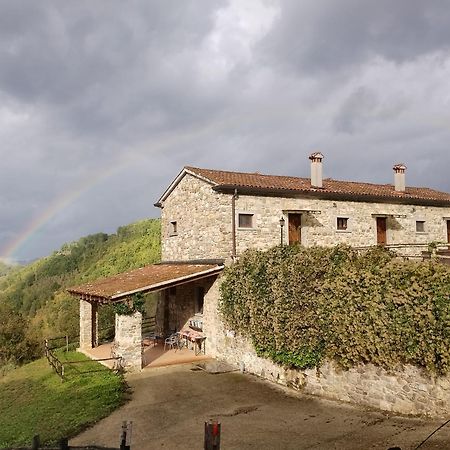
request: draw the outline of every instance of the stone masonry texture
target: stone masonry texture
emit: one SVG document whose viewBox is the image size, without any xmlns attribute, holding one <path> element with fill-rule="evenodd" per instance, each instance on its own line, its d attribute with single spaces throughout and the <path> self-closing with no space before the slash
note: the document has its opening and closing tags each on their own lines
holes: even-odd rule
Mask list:
<svg viewBox="0 0 450 450">
<path fill-rule="evenodd" d="M 388 371 L 370 364 L 343 370 L 336 367 L 332 362 L 327 362 L 318 369 L 299 370 L 285 368 L 268 360 L 257 356 L 250 342 L 227 328 L 218 312 L 218 304 L 220 279 L 209 290 L 209 296 L 205 304 L 205 329 L 209 337 L 208 354 L 226 361 L 247 372 L 276 383 L 301 391 L 305 393 L 403 414 L 426 415 L 432 417 L 446 417 L 450 410 L 450 377 L 431 377 L 418 368 L 410 365 Z"/>
<path fill-rule="evenodd" d="M 115 334 L 116 352 L 118 356 L 122 357 L 122 362 L 123 366 L 127 371 L 132 372 L 140 371 L 142 367 L 142 352 L 141 348 L 142 336 L 142 314 L 136 311 L 133 315 L 122 315 L 116 314 L 115 319 Z"/>
<path fill-rule="evenodd" d="M 450 216 L 450 207 L 442 207 L 346 201 L 336 201 L 316 199 L 239 195 L 236 201 L 236 223 L 239 213 L 253 214 L 253 228 L 240 228 L 236 225 L 236 241 L 238 255 L 248 248 L 266 249 L 280 244 L 280 218 L 284 216 L 286 223 L 284 230 L 284 243 L 288 238 L 288 213 L 300 212 L 302 214 L 301 237 L 302 244 L 306 246 L 346 244 L 359 247 L 377 245 L 376 215 L 387 217 L 387 244 L 424 244 L 447 241 L 446 221 Z M 231 207 L 232 195 L 214 192 L 208 183 L 191 175 L 187 174 L 164 202 L 162 210 L 162 260 L 219 259 L 229 259 L 232 251 L 232 226 Z M 344 231 L 336 230 L 338 217 L 348 218 L 348 229 Z M 416 221 L 425 221 L 425 232 L 416 232 Z M 171 222 L 177 222 L 177 234 L 171 234 Z"/>
<path fill-rule="evenodd" d="M 81 349 L 88 349 L 92 348 L 93 334 L 94 331 L 94 336 L 97 336 L 97 330 L 93 330 L 93 324 L 97 329 L 98 327 L 97 307 L 92 305 L 91 303 L 84 300 L 80 300 L 80 341 L 79 339 Z M 94 323 L 92 318 L 94 314 Z"/>
<path fill-rule="evenodd" d="M 422 414 L 432 416 L 446 416 L 450 411 L 450 377 L 432 379 L 416 367 L 408 366 L 389 372 L 371 365 L 360 366 L 347 371 L 341 370 L 328 361 L 319 370 L 299 370 L 287 369 L 257 356 L 250 342 L 227 328 L 218 311 L 220 295 L 220 276 L 205 283 L 205 296 L 203 319 L 208 354 L 224 360 L 261 377 L 307 393 L 404 414 Z M 284 243 L 288 238 L 288 219 L 290 213 L 301 213 L 301 243 L 306 246 L 332 246 L 340 243 L 358 247 L 377 245 L 376 216 L 387 217 L 387 245 L 447 242 L 446 221 L 450 216 L 450 207 L 443 207 L 346 201 L 336 201 L 306 198 L 289 198 L 247 195 L 239 195 L 236 201 L 236 243 L 238 256 L 247 248 L 267 249 L 280 244 L 280 217 L 285 218 Z M 225 259 L 229 264 L 232 251 L 232 195 L 215 192 L 208 183 L 187 173 L 162 204 L 162 259 L 167 261 L 201 259 Z M 193 310 L 194 283 L 176 288 L 176 293 L 169 301 L 169 322 L 171 327 L 180 328 Z M 253 215 L 253 228 L 238 228 L 238 216 L 241 213 Z M 337 218 L 348 218 L 347 231 L 337 231 Z M 161 324 L 165 292 L 162 291 L 158 308 L 157 321 Z M 425 232 L 416 232 L 416 221 L 425 221 Z M 423 248 L 409 248 L 404 252 L 418 256 Z M 171 222 L 176 222 L 176 234 L 173 229 Z"/>
</svg>

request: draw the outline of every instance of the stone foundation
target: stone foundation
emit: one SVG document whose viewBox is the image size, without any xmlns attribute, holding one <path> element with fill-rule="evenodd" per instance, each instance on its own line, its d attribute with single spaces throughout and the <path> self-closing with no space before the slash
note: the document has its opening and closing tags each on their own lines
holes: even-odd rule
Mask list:
<svg viewBox="0 0 450 450">
<path fill-rule="evenodd" d="M 248 372 L 269 380 L 305 393 L 365 406 L 372 407 L 391 412 L 412 415 L 424 415 L 432 417 L 447 417 L 450 410 L 450 377 L 431 378 L 420 369 L 410 365 L 406 365 L 400 370 L 390 372 L 372 365 L 362 365 L 346 371 L 338 368 L 332 363 L 328 362 L 318 369 L 298 370 L 284 368 L 268 360 L 257 356 L 250 343 L 240 337 L 233 337 L 233 332 L 228 332 L 223 341 L 224 347 L 217 352 L 217 356 Z"/>
<path fill-rule="evenodd" d="M 129 372 L 141 371 L 142 367 L 142 352 L 141 347 L 142 337 L 142 333 L 141 329 L 142 325 L 142 314 L 136 311 L 133 315 L 120 315 L 116 314 L 115 319 L 115 332 L 116 354 L 122 358 L 122 366 Z"/>
<path fill-rule="evenodd" d="M 447 417 L 450 411 L 450 377 L 440 377 L 432 378 L 419 368 L 409 365 L 395 371 L 389 372 L 373 365 L 363 365 L 345 371 L 328 362 L 318 369 L 301 370 L 287 369 L 268 360 L 257 356 L 251 343 L 231 330 L 227 330 L 218 313 L 218 306 L 220 279 L 211 287 L 205 300 L 204 318 L 208 347 L 208 354 L 232 364 L 240 369 L 268 380 L 305 393 L 402 414 L 415 415 L 426 415 L 432 417 Z"/>
</svg>

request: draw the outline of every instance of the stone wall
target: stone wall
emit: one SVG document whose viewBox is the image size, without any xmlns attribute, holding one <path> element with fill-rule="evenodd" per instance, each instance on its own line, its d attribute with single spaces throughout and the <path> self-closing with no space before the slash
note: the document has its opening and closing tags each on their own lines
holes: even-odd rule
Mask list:
<svg viewBox="0 0 450 450">
<path fill-rule="evenodd" d="M 231 196 L 217 193 L 211 189 L 211 185 L 187 173 L 165 201 L 161 212 L 162 260 L 186 260 L 224 258 L 229 258 L 231 254 L 232 231 L 231 220 Z M 177 232 L 173 233 L 171 222 L 177 222 Z"/>
<path fill-rule="evenodd" d="M 361 247 L 377 244 L 376 215 L 387 217 L 387 244 L 427 244 L 433 241 L 447 242 L 446 218 L 450 217 L 450 208 L 425 206 L 312 199 L 271 197 L 240 195 L 236 201 L 236 224 L 240 213 L 253 214 L 254 221 L 253 228 L 237 228 L 236 233 L 237 251 L 238 255 L 248 248 L 266 249 L 280 243 L 280 226 L 279 221 L 282 216 L 287 220 L 284 229 L 284 243 L 288 238 L 288 220 L 289 212 L 302 212 L 301 236 L 303 245 L 308 246 L 318 245 L 331 246 L 341 243 Z M 181 181 L 165 201 L 162 210 L 162 260 L 208 259 L 215 258 L 229 259 L 231 253 L 232 241 L 231 194 L 217 194 L 208 183 L 188 174 Z M 348 218 L 348 229 L 344 231 L 337 230 L 337 217 Z M 425 232 L 416 232 L 416 221 L 425 221 Z M 177 234 L 171 235 L 171 221 L 177 221 Z M 406 250 L 418 255 L 422 248 Z"/>
<path fill-rule="evenodd" d="M 116 314 L 115 319 L 115 335 L 116 355 L 122 357 L 122 364 L 125 369 L 130 372 L 136 371 L 140 371 L 142 367 L 142 352 L 141 348 L 142 336 L 142 314 L 136 311 L 133 315 L 122 315 Z"/>
<path fill-rule="evenodd" d="M 420 369 L 409 365 L 392 372 L 370 365 L 361 366 L 345 371 L 338 368 L 331 363 L 326 363 L 318 370 L 314 369 L 306 370 L 287 369 L 268 360 L 257 356 L 251 344 L 244 338 L 227 329 L 222 321 L 218 312 L 218 304 L 220 279 L 210 288 L 205 305 L 204 313 L 205 331 L 208 336 L 207 354 L 226 361 L 247 372 L 305 393 L 371 407 L 402 414 L 420 414 L 435 417 L 449 416 L 450 408 L 450 377 L 431 378 Z"/>
<path fill-rule="evenodd" d="M 280 243 L 280 230 L 279 219 L 283 216 L 287 222 L 284 228 L 284 242 L 288 241 L 288 216 L 290 212 L 309 210 L 310 212 L 302 212 L 301 239 L 302 244 L 306 246 L 320 245 L 325 246 L 332 246 L 340 243 L 359 247 L 377 245 L 376 215 L 387 217 L 387 244 L 426 244 L 432 241 L 447 242 L 445 217 L 450 217 L 450 208 L 343 201 L 334 201 L 314 199 L 296 199 L 269 197 L 240 196 L 236 203 L 236 213 L 242 212 L 254 214 L 254 229 L 237 229 L 237 246 L 238 254 L 250 247 L 261 249 L 267 249 Z M 348 229 L 344 231 L 337 230 L 337 217 L 348 218 Z M 416 232 L 416 220 L 425 221 L 425 232 L 421 233 Z"/>
<path fill-rule="evenodd" d="M 208 296 L 210 296 L 210 289 L 215 283 L 214 277 L 211 277 L 180 285 L 174 288 L 166 290 L 160 292 L 156 312 L 156 322 L 159 328 L 163 329 L 165 321 L 164 318 L 165 310 L 169 314 L 167 321 L 168 329 L 162 331 L 168 332 L 188 327 L 189 323 L 189 319 L 195 315 L 199 318 L 203 318 L 204 323 L 204 313 L 201 314 L 196 311 L 196 303 L 197 289 L 202 286 L 205 294 L 204 304 L 208 304 Z M 165 302 L 169 302 L 166 307 Z"/>
</svg>

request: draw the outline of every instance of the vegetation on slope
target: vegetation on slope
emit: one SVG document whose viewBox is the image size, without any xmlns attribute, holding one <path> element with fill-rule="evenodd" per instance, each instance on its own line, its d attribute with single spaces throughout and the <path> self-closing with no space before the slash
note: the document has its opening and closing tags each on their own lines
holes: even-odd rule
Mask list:
<svg viewBox="0 0 450 450">
<path fill-rule="evenodd" d="M 14 271 L 14 266 L 9 265 L 1 261 L 0 262 L 0 277 L 4 276 L 11 272 L 13 269 Z"/>
<path fill-rule="evenodd" d="M 78 334 L 79 320 L 78 302 L 65 292 L 68 287 L 160 261 L 160 221 L 155 219 L 141 221 L 119 228 L 116 234 L 109 235 L 100 233 L 81 238 L 76 242 L 63 245 L 60 250 L 27 266 L 13 271 L 7 275 L 0 278 L 0 366 L 7 364 L 16 364 L 31 360 L 39 355 L 42 347 L 41 342 L 44 337 L 67 334 L 73 336 Z M 108 320 L 107 309 L 101 319 Z"/>
<path fill-rule="evenodd" d="M 450 268 L 440 263 L 400 261 L 381 248 L 374 248 L 363 254 L 343 245 L 332 248 L 276 247 L 266 252 L 248 251 L 240 258 L 239 262 L 226 270 L 221 289 L 221 310 L 230 326 L 252 341 L 258 354 L 288 366 L 302 368 L 319 366 L 324 357 L 333 360 L 345 369 L 364 362 L 392 369 L 403 362 L 426 368 L 430 373 L 445 374 L 450 372 Z"/>
<path fill-rule="evenodd" d="M 12 371 L 0 379 L 0 448 L 23 445 L 30 445 L 33 435 L 39 434 L 44 444 L 54 443 L 63 437 L 72 437 L 88 425 L 106 416 L 124 401 L 124 380 L 94 361 L 66 367 L 67 380 L 63 382 L 52 370 L 46 360 L 42 358 Z M 74 352 L 60 354 L 62 361 L 87 360 L 84 355 Z M 84 372 L 97 370 L 90 373 L 78 373 L 79 369 Z"/>
</svg>

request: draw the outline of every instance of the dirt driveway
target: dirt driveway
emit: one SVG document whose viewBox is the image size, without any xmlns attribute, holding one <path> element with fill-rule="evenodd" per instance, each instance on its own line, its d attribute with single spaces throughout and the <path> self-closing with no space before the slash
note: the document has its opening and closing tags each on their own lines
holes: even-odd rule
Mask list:
<svg viewBox="0 0 450 450">
<path fill-rule="evenodd" d="M 204 421 L 214 417 L 222 423 L 221 449 L 385 449 L 396 446 L 404 450 L 414 448 L 443 422 L 398 417 L 294 393 L 251 376 L 235 372 L 216 374 L 196 370 L 194 365 L 182 365 L 148 370 L 127 378 L 133 392 L 131 401 L 95 426 L 71 440 L 71 445 L 87 445 L 118 446 L 120 427 L 123 420 L 133 420 L 132 450 L 163 449 L 202 449 Z M 450 427 L 444 427 L 420 449 L 450 449 Z"/>
</svg>

